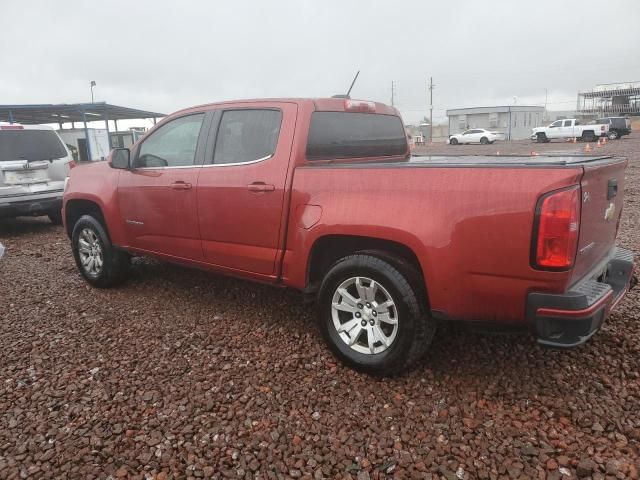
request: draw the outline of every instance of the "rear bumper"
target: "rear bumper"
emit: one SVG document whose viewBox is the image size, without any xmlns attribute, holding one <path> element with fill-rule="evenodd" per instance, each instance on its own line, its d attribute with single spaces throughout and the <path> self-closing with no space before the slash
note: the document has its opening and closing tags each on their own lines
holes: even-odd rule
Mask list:
<svg viewBox="0 0 640 480">
<path fill-rule="evenodd" d="M 26 200 L 18 200 L 10 202 L 6 202 L 0 203 L 0 217 L 32 216 L 37 215 L 44 215 L 51 211 L 61 210 L 62 206 L 62 191 L 60 194 L 56 196 Z"/>
<path fill-rule="evenodd" d="M 638 282 L 633 275 L 633 252 L 616 247 L 606 265 L 605 274 L 601 268 L 595 273 L 586 277 L 564 294 L 529 293 L 527 301 L 527 319 L 534 327 L 538 343 L 547 346 L 565 348 L 577 346 L 583 344 L 597 332 L 603 324 L 611 311 L 631 288 Z"/>
</svg>

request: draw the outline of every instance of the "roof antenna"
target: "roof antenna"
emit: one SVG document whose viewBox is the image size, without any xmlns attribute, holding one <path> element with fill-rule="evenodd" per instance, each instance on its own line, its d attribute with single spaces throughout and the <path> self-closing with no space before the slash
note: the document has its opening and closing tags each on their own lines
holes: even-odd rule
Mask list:
<svg viewBox="0 0 640 480">
<path fill-rule="evenodd" d="M 335 95 L 331 98 L 341 98 L 350 99 L 350 93 L 359 75 L 360 71 L 358 70 L 346 94 L 346 95 L 341 94 Z"/>
</svg>

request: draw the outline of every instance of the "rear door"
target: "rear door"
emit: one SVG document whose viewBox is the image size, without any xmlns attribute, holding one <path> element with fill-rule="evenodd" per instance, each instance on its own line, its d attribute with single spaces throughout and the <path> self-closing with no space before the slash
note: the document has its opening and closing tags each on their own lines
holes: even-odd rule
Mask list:
<svg viewBox="0 0 640 480">
<path fill-rule="evenodd" d="M 205 125 L 206 114 L 202 111 L 181 116 L 168 121 L 147 136 L 132 154 L 132 170 L 121 170 L 118 187 L 118 199 L 120 211 L 124 221 L 130 246 L 141 250 L 194 260 L 202 260 L 196 205 L 196 190 L 197 176 L 203 157 L 208 130 Z"/>
<path fill-rule="evenodd" d="M 571 138 L 575 136 L 574 133 L 574 127 L 573 120 L 563 120 L 562 126 L 558 128 L 560 138 Z"/>
<path fill-rule="evenodd" d="M 584 167 L 584 174 L 581 182 L 582 198 L 580 231 L 576 263 L 573 273 L 573 280 L 579 280 L 593 268 L 604 258 L 614 245 L 619 220 L 623 204 L 624 184 L 624 170 L 627 164 L 626 159 L 614 158 L 587 163 Z"/>
<path fill-rule="evenodd" d="M 275 271 L 276 257 L 281 245 L 280 230 L 285 199 L 285 183 L 288 171 L 298 106 L 292 103 L 276 102 L 261 102 L 258 107 L 254 104 L 236 104 L 232 107 L 218 110 L 214 121 L 212 138 L 203 167 L 198 178 L 197 201 L 199 224 L 205 261 L 210 264 L 263 275 L 273 275 Z"/>
</svg>

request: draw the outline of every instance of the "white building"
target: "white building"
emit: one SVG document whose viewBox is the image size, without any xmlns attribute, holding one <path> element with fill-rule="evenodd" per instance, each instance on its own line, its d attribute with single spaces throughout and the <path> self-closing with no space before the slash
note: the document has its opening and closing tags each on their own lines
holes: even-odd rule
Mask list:
<svg viewBox="0 0 640 480">
<path fill-rule="evenodd" d="M 85 138 L 85 129 L 65 129 L 57 130 L 57 132 L 65 143 L 70 147 L 77 149 L 78 160 L 83 161 L 92 161 L 106 159 L 110 151 L 109 144 L 109 137 L 106 129 L 87 128 L 87 132 L 89 140 L 89 146 Z"/>
<path fill-rule="evenodd" d="M 506 139 L 511 140 L 528 139 L 531 134 L 531 129 L 543 125 L 544 107 L 536 106 L 512 105 L 510 106 L 478 107 L 451 109 L 446 111 L 449 121 L 449 135 L 460 133 L 472 128 L 481 128 L 504 133 Z"/>
</svg>

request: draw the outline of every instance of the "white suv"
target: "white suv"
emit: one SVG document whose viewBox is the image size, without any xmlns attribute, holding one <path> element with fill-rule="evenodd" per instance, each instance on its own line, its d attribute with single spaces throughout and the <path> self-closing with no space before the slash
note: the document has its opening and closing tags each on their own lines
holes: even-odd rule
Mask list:
<svg viewBox="0 0 640 480">
<path fill-rule="evenodd" d="M 72 157 L 66 146 L 53 128 L 43 125 L 27 125 L 0 123 L 0 217 L 47 215 L 54 224 L 62 224 L 61 214 L 62 198 L 65 180 L 68 174 Z"/>
</svg>

